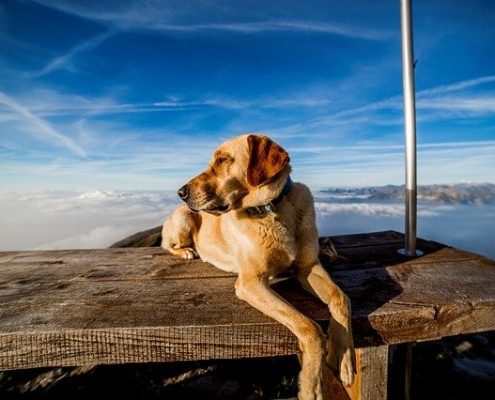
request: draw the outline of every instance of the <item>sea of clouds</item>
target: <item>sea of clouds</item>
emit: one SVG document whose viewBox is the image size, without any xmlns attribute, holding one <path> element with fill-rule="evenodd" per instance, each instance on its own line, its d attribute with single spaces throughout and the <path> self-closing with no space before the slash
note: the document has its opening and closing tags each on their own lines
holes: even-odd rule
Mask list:
<svg viewBox="0 0 495 400">
<path fill-rule="evenodd" d="M 18 192 L 8 191 L 0 192 L 0 250 L 102 248 L 139 231 L 161 225 L 165 217 L 171 213 L 179 203 L 177 195 L 173 192 L 139 191 L 113 191 L 90 190 L 86 191 L 58 192 L 45 191 L 31 192 Z M 495 205 L 466 205 L 460 204 L 448 205 L 431 201 L 418 204 L 418 236 L 483 254 L 495 258 Z M 321 236 L 358 233 L 386 230 L 404 231 L 404 205 L 399 201 L 372 201 L 363 196 L 343 196 L 322 192 L 314 192 L 318 228 Z"/>
</svg>

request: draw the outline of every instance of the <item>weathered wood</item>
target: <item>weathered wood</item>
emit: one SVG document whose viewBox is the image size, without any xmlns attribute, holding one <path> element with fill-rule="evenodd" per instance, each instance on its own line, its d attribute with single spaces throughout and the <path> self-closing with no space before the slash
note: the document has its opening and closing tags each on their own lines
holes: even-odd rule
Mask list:
<svg viewBox="0 0 495 400">
<path fill-rule="evenodd" d="M 354 382 L 352 386 L 346 389 L 350 400 L 386 400 L 387 396 L 388 346 L 379 346 L 375 347 L 360 348 L 356 350 L 357 374 Z"/>
<path fill-rule="evenodd" d="M 289 331 L 235 297 L 234 288 L 235 276 L 197 260 L 190 261 L 178 259 L 158 248 L 134 248 L 129 249 L 11 252 L 0 253 L 0 369 L 52 366 L 250 357 L 292 354 L 297 351 L 297 343 Z M 430 339 L 449 335 L 495 329 L 495 261 L 431 242 L 421 242 L 426 254 L 418 259 L 400 258 L 395 250 L 403 245 L 403 236 L 393 231 L 331 238 L 339 253 L 346 252 L 347 261 L 327 266 L 333 278 L 351 298 L 355 339 L 357 346 L 370 346 Z M 328 319 L 328 309 L 301 289 L 293 278 L 272 285 L 276 290 L 302 311 L 324 325 Z M 323 251 L 329 239 L 320 240 Z"/>
<path fill-rule="evenodd" d="M 274 324 L 257 326 L 253 325 L 231 327 L 227 325 L 180 327 L 157 327 L 67 330 L 60 331 L 28 332 L 21 334 L 5 334 L 0 337 L 0 370 L 40 367 L 160 362 L 169 361 L 188 361 L 210 359 L 252 358 L 267 354 L 272 356 L 294 354 L 297 350 L 291 337 L 288 343 L 281 342 L 281 338 L 288 338 L 282 327 Z"/>
</svg>

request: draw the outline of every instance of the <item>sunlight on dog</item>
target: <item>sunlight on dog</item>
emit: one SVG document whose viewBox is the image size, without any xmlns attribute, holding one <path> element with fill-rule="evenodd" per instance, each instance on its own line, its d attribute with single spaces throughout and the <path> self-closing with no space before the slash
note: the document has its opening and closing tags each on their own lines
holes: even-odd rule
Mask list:
<svg viewBox="0 0 495 400">
<path fill-rule="evenodd" d="M 177 191 L 184 203 L 164 222 L 162 234 L 162 247 L 175 255 L 188 259 L 199 257 L 221 269 L 239 274 L 234 288 L 238 297 L 285 326 L 297 337 L 301 353 L 301 371 L 299 377 L 299 399 L 328 399 L 328 364 L 337 374 L 345 385 L 351 385 L 355 375 L 355 357 L 351 327 L 351 311 L 349 299 L 332 280 L 317 258 L 319 249 L 313 198 L 309 189 L 301 183 L 293 183 L 290 177 L 291 168 L 289 155 L 283 148 L 266 136 L 249 134 L 236 137 L 222 144 L 214 153 L 206 169 Z M 328 335 L 324 334 L 319 325 L 293 307 L 270 288 L 268 280 L 292 266 L 303 287 L 329 306 L 330 320 Z"/>
</svg>

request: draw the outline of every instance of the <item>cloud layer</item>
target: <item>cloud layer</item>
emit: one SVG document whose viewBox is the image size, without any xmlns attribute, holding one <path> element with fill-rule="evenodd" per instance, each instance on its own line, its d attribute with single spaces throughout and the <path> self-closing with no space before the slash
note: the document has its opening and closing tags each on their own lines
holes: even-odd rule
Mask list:
<svg viewBox="0 0 495 400">
<path fill-rule="evenodd" d="M 0 192 L 0 250 L 37 249 L 102 248 L 139 231 L 160 225 L 179 203 L 176 194 L 172 192 L 136 192 L 89 190 L 80 192 Z M 491 222 L 495 217 L 495 205 L 480 206 L 448 205 L 429 202 L 418 206 L 419 235 L 490 256 L 495 258 L 495 253 L 491 239 L 495 234 L 495 228 Z M 386 230 L 404 231 L 404 205 L 393 201 L 372 202 L 357 198 L 337 199 L 325 193 L 316 193 L 317 223 L 320 235 L 350 234 Z"/>
<path fill-rule="evenodd" d="M 96 248 L 107 247 L 114 242 L 135 232 L 161 224 L 163 220 L 177 205 L 176 195 L 172 193 L 146 192 L 123 192 L 90 190 L 81 192 L 1 192 L 0 199 L 1 218 L 3 222 L 0 232 L 1 249 L 43 249 Z"/>
</svg>

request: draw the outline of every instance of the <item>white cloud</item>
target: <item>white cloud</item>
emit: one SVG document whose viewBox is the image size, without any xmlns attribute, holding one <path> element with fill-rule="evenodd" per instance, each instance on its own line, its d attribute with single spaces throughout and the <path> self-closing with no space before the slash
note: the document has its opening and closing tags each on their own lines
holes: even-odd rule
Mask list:
<svg viewBox="0 0 495 400">
<path fill-rule="evenodd" d="M 430 95 L 441 94 L 449 92 L 462 90 L 470 88 L 489 83 L 495 82 L 495 75 L 489 75 L 461 81 L 446 85 L 442 85 L 428 89 L 421 90 L 417 92 L 417 96 L 423 96 Z"/>
<path fill-rule="evenodd" d="M 27 192 L 0 192 L 0 218 L 2 222 L 0 229 L 0 250 L 17 249 L 47 249 L 92 248 L 105 247 L 129 235 L 161 224 L 166 216 L 170 214 L 180 202 L 175 192 L 121 191 L 88 190 L 80 192 L 53 192 L 49 191 Z M 403 205 L 396 203 L 379 204 L 375 203 L 361 203 L 339 204 L 318 201 L 315 206 L 319 219 L 331 216 L 358 215 L 365 217 L 401 217 L 404 213 Z M 420 207 L 419 216 L 432 216 L 445 210 L 445 206 Z"/>
<path fill-rule="evenodd" d="M 78 118 L 100 116 L 108 116 L 118 114 L 141 113 L 184 111 L 185 110 L 202 112 L 217 109 L 240 111 L 248 109 L 287 109 L 308 108 L 328 106 L 334 103 L 332 99 L 296 94 L 292 96 L 287 95 L 282 98 L 265 97 L 241 100 L 233 97 L 214 94 L 204 95 L 197 99 L 185 100 L 175 96 L 166 96 L 165 100 L 161 100 L 139 103 L 126 103 L 119 100 L 113 95 L 105 95 L 98 97 L 91 97 L 57 91 L 43 87 L 36 87 L 32 86 L 29 91 L 16 94 L 15 101 L 22 104 L 39 117 L 47 118 L 65 116 Z M 0 115 L 0 122 L 19 122 L 23 117 L 13 110 L 4 110 Z"/>
<path fill-rule="evenodd" d="M 165 217 L 169 215 L 180 202 L 175 192 L 137 192 L 88 190 L 80 192 L 0 192 L 0 250 L 92 248 L 102 248 L 139 231 L 161 225 Z M 421 204 L 418 213 L 419 234 L 425 237 L 494 256 L 492 238 L 495 233 L 492 221 L 495 216 L 495 206 L 452 206 L 437 204 Z M 360 202 L 340 204 L 330 203 L 326 193 L 315 193 L 318 229 L 321 235 L 328 235 L 369 232 L 392 229 L 402 231 L 404 224 L 404 205 L 395 202 L 367 203 L 364 199 Z"/>
<path fill-rule="evenodd" d="M 318 189 L 330 186 L 348 187 L 376 185 L 399 184 L 404 183 L 404 148 L 400 137 L 396 144 L 385 141 L 376 141 L 372 143 L 358 142 L 352 145 L 317 146 L 311 145 L 291 145 L 287 147 L 292 159 L 293 173 L 294 177 Z M 495 141 L 464 141 L 455 142 L 421 143 L 418 147 L 418 180 L 419 184 L 453 183 L 461 181 L 476 182 L 494 182 L 493 172 L 495 168 Z"/>
<path fill-rule="evenodd" d="M 316 202 L 315 207 L 316 211 L 319 216 L 324 216 L 343 213 L 350 214 L 368 216 L 378 216 L 397 217 L 404 216 L 405 212 L 405 208 L 403 204 L 395 203 L 368 203 L 364 202 L 356 203 L 328 203 Z M 433 216 L 438 214 L 438 210 L 444 210 L 437 206 L 435 207 L 425 206 L 418 209 L 418 215 L 422 217 Z"/>
<path fill-rule="evenodd" d="M 495 113 L 495 99 L 493 95 L 480 92 L 475 94 L 464 94 L 463 90 L 495 82 L 495 76 L 490 75 L 457 82 L 447 85 L 443 85 L 423 90 L 417 91 L 416 96 L 417 107 L 423 114 L 418 113 L 418 120 L 424 119 L 431 120 L 440 120 L 448 118 L 453 115 L 474 116 Z M 305 135 L 308 129 L 334 128 L 340 125 L 356 125 L 365 122 L 369 124 L 378 125 L 382 124 L 388 120 L 392 120 L 394 124 L 399 125 L 403 123 L 402 117 L 394 120 L 389 114 L 384 118 L 379 116 L 379 112 L 386 111 L 392 111 L 396 113 L 402 113 L 403 105 L 402 95 L 397 95 L 385 99 L 356 107 L 352 107 L 331 113 L 323 117 L 317 117 L 300 124 L 282 128 L 291 134 L 293 130 L 301 130 L 302 125 L 306 130 Z M 424 114 L 425 111 L 431 112 L 427 115 Z M 460 92 L 455 95 L 451 92 Z"/>
<path fill-rule="evenodd" d="M 35 115 L 26 107 L 22 105 L 6 94 L 0 91 L 0 103 L 20 116 L 24 122 L 37 128 L 32 134 L 59 147 L 64 147 L 80 156 L 86 157 L 86 151 L 72 139 L 69 137 L 59 132 L 49 123 L 45 120 Z"/>
<path fill-rule="evenodd" d="M 238 99 L 218 94 L 205 95 L 195 99 L 164 96 L 164 100 L 133 104 L 120 100 L 115 94 L 91 98 L 39 88 L 8 98 L 30 113 L 31 119 L 17 109 L 11 107 L 0 118 L 12 124 L 1 124 L 15 132 L 2 143 L 7 147 L 17 139 L 13 136 L 26 124 L 15 124 L 18 120 L 29 124 L 31 129 L 22 131 L 70 149 L 77 154 L 89 153 L 93 158 L 84 160 L 45 157 L 42 161 L 25 158 L 28 162 L 22 165 L 22 155 L 27 149 L 18 150 L 18 157 L 7 155 L 3 160 L 5 171 L 21 177 L 17 182 L 31 181 L 38 175 L 41 183 L 37 187 L 51 187 L 57 177 L 61 179 L 57 187 L 75 188 L 89 186 L 93 180 L 95 185 L 108 188 L 132 189 L 171 188 L 201 170 L 214 147 L 222 141 L 210 134 L 210 139 L 197 140 L 202 132 L 196 132 L 194 146 L 178 141 L 199 125 L 193 121 L 215 108 L 239 111 L 240 120 L 224 129 L 227 136 L 247 130 L 261 130 L 282 141 L 293 156 L 296 174 L 316 187 L 332 184 L 341 186 L 351 181 L 353 185 L 399 183 L 403 180 L 403 165 L 402 132 L 398 129 L 380 142 L 364 143 L 364 139 L 369 138 L 373 126 L 386 124 L 399 126 L 402 122 L 401 114 L 402 100 L 399 95 L 373 103 L 338 111 L 339 103 L 334 100 L 343 93 L 341 89 L 330 95 L 328 90 L 306 92 L 302 90 L 281 98 L 275 96 L 256 99 Z M 418 149 L 421 157 L 420 172 L 429 183 L 457 180 L 473 180 L 476 175 L 481 180 L 494 180 L 488 176 L 493 165 L 484 146 L 493 147 L 485 142 L 477 142 L 464 153 L 460 145 L 456 154 L 439 151 L 450 149 L 450 143 L 439 143 L 435 153 L 432 145 L 419 143 Z M 446 118 L 452 115 L 474 116 L 495 111 L 493 96 L 466 94 L 461 91 L 495 82 L 495 76 L 484 76 L 432 88 L 418 92 L 419 118 Z M 95 116 L 144 112 L 154 112 L 184 109 L 192 110 L 187 129 L 183 123 L 177 123 L 181 132 L 136 129 L 114 118 L 90 118 Z M 263 109 L 307 107 L 315 110 L 302 114 L 286 113 L 284 119 Z M 312 150 L 298 140 L 313 138 Z M 148 138 L 159 138 L 164 142 L 150 142 Z M 167 145 L 167 141 L 175 141 L 174 149 Z M 75 132 L 70 138 L 60 132 Z M 260 113 L 264 118 L 253 117 L 253 113 Z M 429 137 L 429 132 L 422 132 L 423 137 Z M 304 153 L 313 153 L 306 160 Z M 296 120 L 298 124 L 286 125 Z M 453 166 L 451 160 L 459 160 Z M 351 137 L 353 146 L 348 145 Z"/>
<path fill-rule="evenodd" d="M 458 113 L 473 115 L 475 116 L 487 114 L 495 114 L 495 96 L 489 96 L 481 94 L 482 95 L 456 96 L 445 96 L 433 98 L 420 98 L 417 102 L 417 107 L 419 110 L 423 109 L 436 111 L 437 110 L 442 111 L 450 115 Z"/>
<path fill-rule="evenodd" d="M 150 27 L 153 29 L 166 31 L 187 32 L 196 32 L 212 30 L 236 32 L 237 33 L 250 34 L 274 31 L 288 31 L 312 33 L 320 33 L 331 34 L 354 38 L 369 40 L 383 40 L 388 39 L 392 36 L 391 32 L 363 28 L 362 27 L 333 23 L 322 23 L 296 20 L 294 21 L 283 21 L 232 23 L 213 23 L 201 24 L 179 25 L 158 23 Z"/>
<path fill-rule="evenodd" d="M 77 55 L 90 50 L 96 47 L 117 33 L 113 30 L 109 30 L 100 34 L 80 42 L 64 54 L 56 57 L 46 64 L 47 65 L 39 71 L 31 75 L 34 77 L 39 77 L 50 73 L 56 70 L 65 69 L 70 69 L 72 66 L 73 60 Z"/>
<path fill-rule="evenodd" d="M 124 103 L 117 100 L 114 96 L 108 95 L 97 97 L 90 97 L 56 91 L 51 89 L 36 87 L 32 86 L 29 91 L 16 94 L 16 101 L 21 103 L 33 113 L 40 117 L 49 118 L 49 117 L 70 116 L 79 118 L 106 115 L 168 111 L 203 109 L 210 106 L 229 107 L 227 101 L 223 104 L 208 100 L 201 100 L 189 102 L 177 100 L 169 100 L 161 102 L 137 103 Z M 9 113 L 4 111 L 0 116 L 0 122 L 13 121 L 18 121 L 22 119 L 22 116 L 12 111 Z"/>
<path fill-rule="evenodd" d="M 386 40 L 391 38 L 394 34 L 388 30 L 368 28 L 362 24 L 347 24 L 340 22 L 320 22 L 313 20 L 280 18 L 267 21 L 262 19 L 263 16 L 251 15 L 251 22 L 242 6 L 238 5 L 231 7 L 228 3 L 206 2 L 198 2 L 193 8 L 187 4 L 175 3 L 168 1 L 132 1 L 113 3 L 97 2 L 96 4 L 67 2 L 61 1 L 55 3 L 44 0 L 35 0 L 39 3 L 79 17 L 96 21 L 109 25 L 114 29 L 127 30 L 150 30 L 170 32 L 200 33 L 206 31 L 225 31 L 246 34 L 251 34 L 276 31 L 284 31 L 329 34 L 367 40 Z M 195 22 L 197 15 L 201 15 L 200 23 Z"/>
<path fill-rule="evenodd" d="M 84 97 L 79 95 L 67 94 L 44 88 L 33 87 L 28 93 L 18 93 L 14 99 L 40 118 L 48 118 L 58 116 L 70 116 L 78 118 L 89 118 L 93 116 L 136 113 L 164 112 L 188 110 L 198 115 L 216 109 L 237 111 L 239 115 L 225 129 L 232 131 L 239 131 L 239 126 L 253 126 L 253 118 L 268 133 L 280 138 L 292 138 L 304 137 L 310 134 L 314 137 L 327 137 L 329 129 L 336 133 L 339 129 L 346 135 L 352 134 L 352 130 L 364 126 L 399 126 L 403 123 L 402 114 L 402 96 L 398 95 L 380 101 L 336 111 L 339 103 L 340 92 L 333 90 L 311 90 L 308 96 L 308 88 L 280 97 L 265 97 L 242 99 L 216 94 L 207 94 L 195 99 L 183 99 L 169 94 L 165 99 L 141 103 L 124 103 L 112 95 L 96 97 Z M 485 76 L 423 90 L 417 92 L 418 121 L 441 120 L 457 116 L 468 117 L 495 114 L 495 98 L 488 93 L 463 94 L 461 90 L 495 82 L 495 76 Z M 287 118 L 289 124 L 285 125 L 282 119 L 273 120 L 273 115 L 265 112 L 274 109 L 284 110 L 289 109 L 314 109 L 318 112 L 306 113 L 298 123 L 290 123 L 295 119 Z M 0 113 L 0 121 L 16 121 L 24 119 L 23 115 L 10 108 L 10 112 Z M 256 118 L 249 114 L 258 113 Z"/>
<path fill-rule="evenodd" d="M 129 235 L 161 224 L 166 216 L 172 212 L 180 201 L 174 192 L 136 192 L 88 190 L 81 192 L 51 192 L 47 191 L 31 192 L 0 192 L 0 218 L 2 222 L 0 229 L 0 249 L 45 249 L 90 248 L 105 247 Z"/>
</svg>

